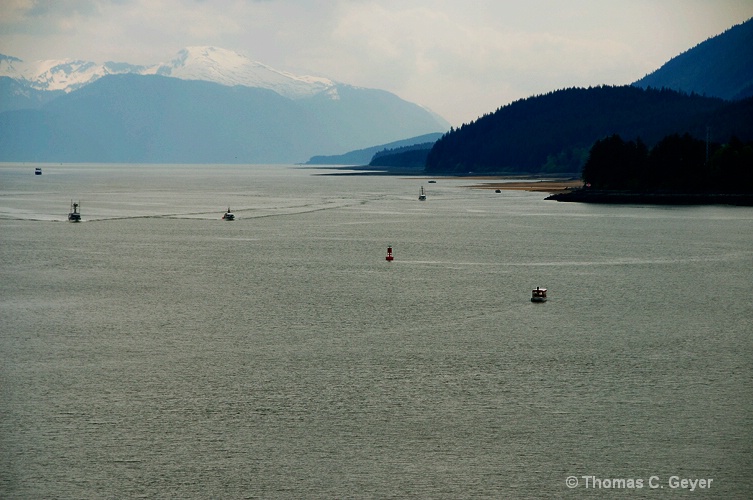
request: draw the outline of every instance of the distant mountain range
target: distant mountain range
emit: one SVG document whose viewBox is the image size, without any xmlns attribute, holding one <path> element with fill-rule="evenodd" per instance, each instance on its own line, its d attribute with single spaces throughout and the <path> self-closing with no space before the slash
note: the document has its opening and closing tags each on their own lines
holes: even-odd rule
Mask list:
<svg viewBox="0 0 753 500">
<path fill-rule="evenodd" d="M 79 60 L 51 60 L 26 62 L 14 57 L 0 55 L 0 76 L 10 77 L 24 87 L 39 91 L 62 91 L 68 93 L 83 87 L 105 76 L 121 74 L 156 75 L 178 78 L 184 80 L 196 80 L 213 82 L 228 86 L 239 85 L 273 90 L 282 96 L 295 99 L 314 95 L 329 90 L 336 92 L 337 83 L 327 78 L 295 75 L 291 73 L 277 70 L 232 51 L 215 47 L 188 47 L 179 51 L 171 61 L 148 66 L 111 62 L 100 64 Z"/>
<path fill-rule="evenodd" d="M 310 165 L 368 165 L 374 158 L 393 150 L 408 147 L 416 147 L 416 145 L 425 145 L 424 148 L 427 149 L 437 140 L 443 135 L 440 133 L 431 133 L 398 141 L 394 141 L 390 143 L 361 149 L 338 155 L 318 155 L 311 158 L 307 163 Z"/>
<path fill-rule="evenodd" d="M 283 163 L 303 162 L 317 153 L 346 151 L 414 136 L 445 131 L 450 125 L 436 114 L 385 91 L 355 87 L 320 77 L 300 76 L 274 69 L 230 51 L 212 47 L 190 47 L 179 52 L 170 62 L 148 66 L 109 62 L 102 64 L 74 60 L 25 62 L 10 56 L 0 56 L 0 161 L 72 162 Z"/>
<path fill-rule="evenodd" d="M 653 73 L 629 86 L 614 87 L 598 86 L 585 89 L 564 89 L 514 102 L 446 134 L 432 146 L 426 161 L 425 172 L 434 174 L 501 173 L 535 173 L 580 172 L 592 145 L 600 139 L 616 133 L 626 140 L 640 139 L 650 147 L 667 135 L 687 133 L 697 138 L 725 144 L 733 136 L 745 142 L 753 139 L 753 19 L 703 43 L 673 59 Z"/>
<path fill-rule="evenodd" d="M 274 163 L 347 164 L 412 165 L 426 156 L 426 171 L 433 174 L 479 172 L 534 173 L 578 172 L 594 141 L 617 132 L 627 140 L 639 138 L 649 145 L 667 135 L 685 133 L 723 143 L 733 135 L 744 141 L 753 139 L 753 20 L 749 20 L 686 51 L 630 86 L 564 89 L 516 101 L 438 138 L 450 125 L 436 114 L 384 91 L 354 87 L 321 77 L 299 76 L 274 69 L 233 52 L 213 47 L 190 47 L 179 52 L 170 62 L 146 66 L 110 62 L 100 65 L 84 61 L 44 61 L 29 63 L 0 54 L 0 161 L 32 161 L 178 163 Z"/>
</svg>

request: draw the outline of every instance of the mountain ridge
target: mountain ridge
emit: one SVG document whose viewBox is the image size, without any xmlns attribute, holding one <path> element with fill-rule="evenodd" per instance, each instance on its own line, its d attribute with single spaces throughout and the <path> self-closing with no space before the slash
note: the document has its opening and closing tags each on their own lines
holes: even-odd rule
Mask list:
<svg viewBox="0 0 753 500">
<path fill-rule="evenodd" d="M 272 90 L 238 85 L 231 87 L 212 82 L 180 79 L 158 75 L 121 74 L 106 76 L 73 92 L 62 95 L 36 109 L 19 109 L 0 113 L 0 161 L 23 161 L 137 163 L 299 163 L 322 151 L 336 152 L 443 130 L 442 126 L 425 110 L 388 92 L 338 85 L 338 100 L 319 94 L 299 99 L 289 99 Z"/>
<path fill-rule="evenodd" d="M 61 90 L 68 93 L 90 84 L 107 75 L 128 74 L 169 76 L 185 80 L 198 80 L 209 81 L 228 86 L 240 85 L 271 89 L 286 97 L 293 98 L 306 97 L 335 88 L 339 83 L 326 78 L 294 74 L 278 70 L 230 50 L 209 46 L 192 46 L 181 49 L 170 61 L 149 65 L 138 65 L 121 62 L 107 62 L 100 64 L 89 61 L 70 59 L 33 61 L 27 62 L 15 57 L 0 54 L 0 76 L 12 78 L 22 86 L 37 90 L 48 91 Z"/>
<path fill-rule="evenodd" d="M 147 66 L 111 62 L 99 64 L 78 60 L 54 60 L 26 62 L 11 56 L 0 55 L 0 161 L 61 161 L 161 163 L 301 163 L 318 153 L 337 153 L 424 134 L 447 131 L 450 124 L 435 113 L 383 90 L 358 87 L 317 76 L 297 75 L 276 69 L 229 50 L 206 46 L 183 48 L 171 61 Z"/>
<path fill-rule="evenodd" d="M 596 140 L 615 134 L 627 139 L 639 138 L 650 147 L 667 135 L 687 133 L 695 137 L 709 136 L 711 141 L 724 142 L 734 135 L 743 140 L 753 140 L 753 98 L 735 102 L 665 89 L 643 89 L 632 86 L 602 86 L 598 87 L 563 89 L 517 101 L 460 128 L 451 130 L 436 142 L 429 153 L 426 164 L 426 173 L 518 173 L 579 172 L 590 148 Z"/>
<path fill-rule="evenodd" d="M 410 138 L 348 152 L 343 154 L 331 155 L 315 155 L 306 162 L 307 165 L 354 165 L 361 166 L 369 164 L 376 154 L 382 151 L 409 146 L 414 146 L 418 144 L 432 143 L 439 139 L 442 135 L 441 133 L 432 133 Z"/>
<path fill-rule="evenodd" d="M 539 173 L 576 172 L 581 170 L 595 141 L 616 133 L 626 140 L 639 139 L 650 147 L 665 136 L 686 133 L 696 138 L 724 143 L 734 137 L 744 141 L 753 139 L 753 93 L 747 93 L 753 89 L 753 19 L 731 28 L 672 59 L 656 71 L 631 85 L 562 89 L 516 101 L 459 128 L 452 129 L 433 145 L 426 162 L 426 173 L 449 173 L 466 174 L 470 172 Z"/>
<path fill-rule="evenodd" d="M 633 85 L 642 88 L 668 88 L 674 90 L 731 100 L 738 100 L 753 96 L 753 18 L 702 42 L 669 60 L 658 69 L 633 83 Z"/>
</svg>

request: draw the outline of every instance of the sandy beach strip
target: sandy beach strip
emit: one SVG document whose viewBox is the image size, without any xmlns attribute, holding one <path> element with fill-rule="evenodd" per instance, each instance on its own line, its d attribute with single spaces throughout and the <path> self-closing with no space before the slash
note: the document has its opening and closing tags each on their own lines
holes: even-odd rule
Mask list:
<svg viewBox="0 0 753 500">
<path fill-rule="evenodd" d="M 513 190 L 519 190 L 535 192 L 541 192 L 556 193 L 582 187 L 584 183 L 580 180 L 570 180 L 528 180 L 524 181 L 494 182 L 476 184 L 467 186 L 474 189 Z"/>
</svg>

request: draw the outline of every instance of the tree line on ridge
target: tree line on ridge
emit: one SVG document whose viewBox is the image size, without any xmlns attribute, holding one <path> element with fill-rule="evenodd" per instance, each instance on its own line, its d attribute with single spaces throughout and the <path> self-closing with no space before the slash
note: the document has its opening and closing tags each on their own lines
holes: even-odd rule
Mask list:
<svg viewBox="0 0 753 500">
<path fill-rule="evenodd" d="M 709 143 L 686 134 L 674 134 L 667 136 L 650 149 L 640 139 L 625 141 L 618 134 L 596 141 L 591 149 L 583 169 L 582 177 L 587 187 L 598 189 L 644 191 L 664 190 L 678 192 L 753 193 L 753 141 L 744 142 L 734 136 L 725 144 Z"/>
<path fill-rule="evenodd" d="M 427 174 L 461 175 L 471 173 L 579 173 L 585 162 L 590 148 L 598 140 L 615 135 L 631 138 L 640 137 L 649 148 L 671 134 L 704 137 L 710 128 L 712 141 L 721 143 L 736 135 L 741 141 L 753 140 L 751 121 L 753 114 L 753 98 L 735 102 L 665 89 L 642 89 L 631 86 L 599 86 L 601 87 L 565 89 L 516 101 L 461 127 L 452 129 L 436 142 L 427 156 L 425 170 Z"/>
</svg>

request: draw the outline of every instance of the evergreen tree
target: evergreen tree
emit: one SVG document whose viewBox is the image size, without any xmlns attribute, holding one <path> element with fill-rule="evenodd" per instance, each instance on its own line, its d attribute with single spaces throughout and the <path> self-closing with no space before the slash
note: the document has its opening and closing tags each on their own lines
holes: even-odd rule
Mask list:
<svg viewBox="0 0 753 500">
<path fill-rule="evenodd" d="M 728 143 L 716 149 L 709 162 L 709 169 L 714 184 L 721 192 L 753 192 L 753 142 L 744 143 L 737 138 L 733 136 Z"/>
<path fill-rule="evenodd" d="M 595 142 L 589 153 L 582 175 L 584 182 L 592 188 L 611 190 L 653 191 L 657 190 L 692 193 L 710 192 L 723 193 L 753 193 L 753 141 L 744 143 L 734 136 L 727 145 L 720 146 L 706 143 L 687 134 L 682 135 L 672 134 L 659 141 L 650 151 L 640 139 L 625 142 L 619 135 L 615 134 Z M 711 156 L 706 162 L 707 148 Z"/>
<path fill-rule="evenodd" d="M 583 179 L 593 187 L 605 189 L 637 189 L 641 187 L 645 174 L 648 154 L 646 146 L 639 140 L 626 142 L 618 135 L 614 135 L 598 141 L 592 147 L 583 169 Z"/>
<path fill-rule="evenodd" d="M 688 134 L 681 135 L 673 134 L 664 138 L 652 148 L 649 158 L 650 170 L 652 177 L 651 184 L 656 187 L 670 189 L 676 189 L 696 191 L 701 190 L 708 186 L 710 180 L 705 162 L 705 154 L 706 146 L 703 141 L 695 139 Z"/>
</svg>

